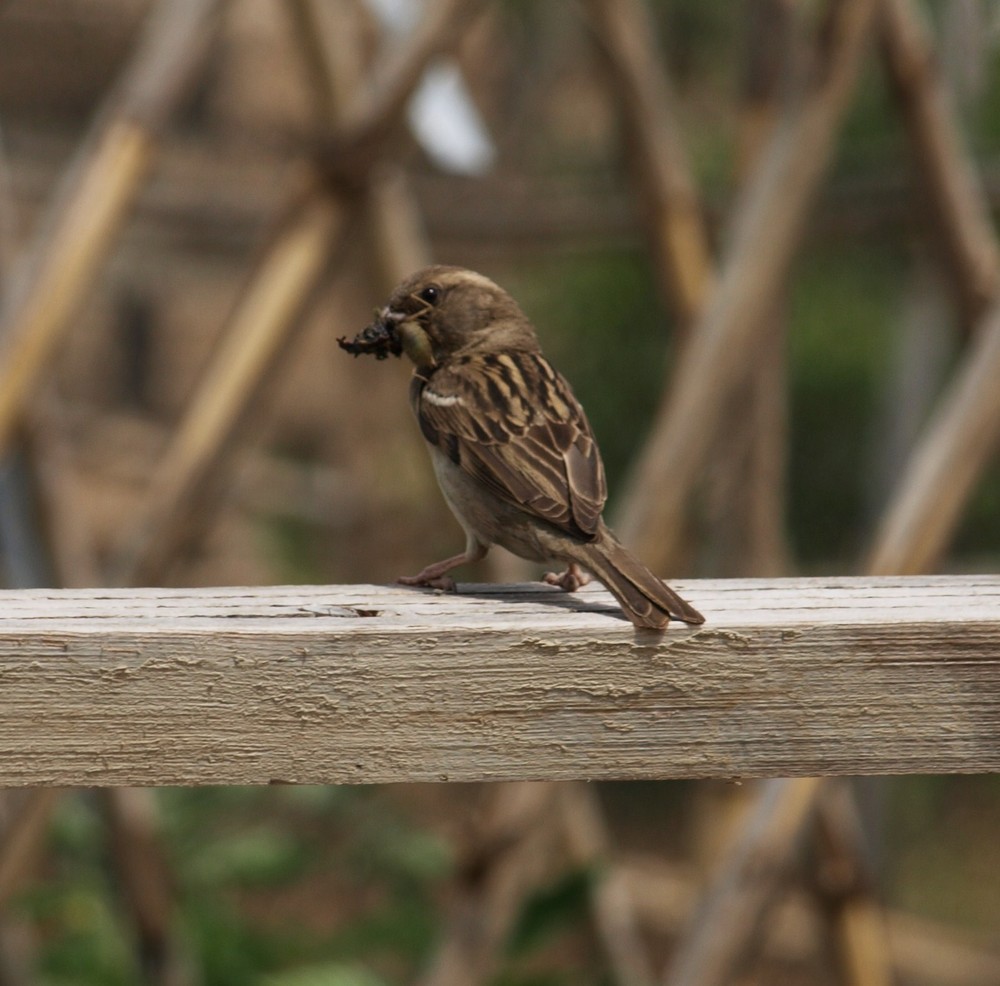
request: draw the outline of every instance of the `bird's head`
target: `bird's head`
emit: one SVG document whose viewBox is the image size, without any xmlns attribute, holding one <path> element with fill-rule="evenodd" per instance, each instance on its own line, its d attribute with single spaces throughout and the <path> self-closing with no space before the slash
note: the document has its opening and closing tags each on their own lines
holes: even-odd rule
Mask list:
<svg viewBox="0 0 1000 986">
<path fill-rule="evenodd" d="M 385 348 L 398 355 L 401 350 L 407 354 L 419 372 L 431 370 L 455 354 L 515 349 L 538 349 L 538 343 L 532 326 L 518 305 L 508 293 L 483 275 L 458 267 L 436 265 L 418 271 L 400 285 L 384 308 L 376 312 L 375 321 L 357 338 L 385 338 Z"/>
</svg>

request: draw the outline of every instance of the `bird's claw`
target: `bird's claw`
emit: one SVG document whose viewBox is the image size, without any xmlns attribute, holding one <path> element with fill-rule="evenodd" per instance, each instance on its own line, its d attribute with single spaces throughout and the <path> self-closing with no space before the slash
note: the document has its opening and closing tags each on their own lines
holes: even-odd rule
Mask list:
<svg viewBox="0 0 1000 986">
<path fill-rule="evenodd" d="M 409 586 L 431 588 L 446 592 L 453 593 L 458 590 L 454 579 L 447 575 L 436 576 L 420 574 L 413 576 L 401 576 L 396 579 L 397 583 Z"/>
<path fill-rule="evenodd" d="M 547 584 L 559 587 L 568 592 L 573 592 L 586 585 L 591 581 L 590 575 L 583 571 L 576 564 L 571 564 L 563 573 L 547 572 L 542 579 Z"/>
</svg>

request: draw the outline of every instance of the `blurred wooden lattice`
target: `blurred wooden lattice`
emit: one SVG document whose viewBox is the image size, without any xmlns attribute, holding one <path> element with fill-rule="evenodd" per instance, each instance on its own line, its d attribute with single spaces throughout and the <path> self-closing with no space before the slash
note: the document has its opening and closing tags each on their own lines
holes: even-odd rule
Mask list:
<svg viewBox="0 0 1000 986">
<path fill-rule="evenodd" d="M 780 86 L 747 92 L 743 186 L 727 249 L 716 264 L 671 107 L 670 87 L 640 0 L 589 0 L 582 7 L 610 61 L 610 82 L 626 125 L 628 157 L 661 290 L 685 325 L 685 347 L 621 509 L 620 528 L 659 571 L 671 571 L 692 548 L 682 538 L 691 503 L 726 432 L 730 435 L 712 486 L 724 507 L 735 489 L 751 490 L 730 537 L 752 547 L 750 567 L 774 571 L 784 564 L 779 486 L 784 441 L 780 311 L 782 288 L 809 209 L 824 175 L 863 60 L 877 36 L 943 245 L 956 307 L 973 338 L 893 493 L 867 567 L 874 573 L 923 572 L 939 558 L 1000 433 L 1000 308 L 1000 255 L 976 171 L 964 151 L 929 39 L 911 0 L 828 0 L 789 100 L 779 100 Z M 361 30 L 348 5 L 337 12 L 316 0 L 288 0 L 312 87 L 324 150 L 286 198 L 270 240 L 240 295 L 218 346 L 107 568 L 120 585 L 158 581 L 190 541 L 202 536 L 227 480 L 232 454 L 318 283 L 355 232 L 359 209 L 374 238 L 377 295 L 430 255 L 404 171 L 382 160 L 408 100 L 430 58 L 455 41 L 479 3 L 431 0 L 418 29 L 368 75 L 355 63 Z M 216 2 L 160 3 L 129 67 L 98 117 L 48 208 L 0 319 L 0 450 L 10 453 L 26 423 L 35 450 L 60 441 L 46 431 L 54 415 L 34 406 L 82 296 L 96 276 L 161 145 L 169 115 L 208 47 Z M 790 885 L 796 846 L 818 832 L 818 852 L 843 879 L 822 888 L 845 982 L 881 984 L 893 979 L 848 793 L 817 781 L 773 781 L 762 786 L 664 980 L 673 986 L 725 983 L 750 959 L 766 910 Z M 491 791 L 492 807 L 484 824 L 478 877 L 424 981 L 428 986 L 484 980 L 496 965 L 504 933 L 531 882 L 540 844 L 557 837 L 582 861 L 611 853 L 597 803 L 587 789 L 518 785 Z M 619 872 L 613 867 L 593 895 L 593 916 L 617 983 L 642 984 L 657 980 Z M 74 560 L 52 559 L 67 582 L 86 580 L 101 568 L 80 537 L 50 537 L 51 551 L 82 544 Z M 163 893 L 157 901 L 132 901 L 138 923 L 163 948 Z M 112 797 L 122 829 L 147 846 L 130 872 L 149 862 L 148 831 L 128 821 L 131 808 Z M 0 897 L 22 839 L 25 828 L 14 824 L 0 856 Z M 792 35 L 788 6 L 776 0 L 754 5 Z M 42 795 L 22 805 L 22 820 L 44 813 L 53 801 Z M 55 531 L 68 531 L 72 504 L 55 505 Z M 140 882 L 165 890 L 163 874 Z"/>
<path fill-rule="evenodd" d="M 304 0 L 290 5 L 321 110 L 329 115 L 321 125 L 342 148 L 351 172 L 310 178 L 294 191 L 268 252 L 252 277 L 246 295 L 151 488 L 150 496 L 110 573 L 111 580 L 128 585 L 157 578 L 177 550 L 192 537 L 190 529 L 219 477 L 223 456 L 261 388 L 325 265 L 330 243 L 348 232 L 348 214 L 359 201 L 366 203 L 375 228 L 390 230 L 386 210 L 393 210 L 392 241 L 384 236 L 379 253 L 386 287 L 428 256 L 418 228 L 406 229 L 407 192 L 402 177 L 380 170 L 370 182 L 363 178 L 381 142 L 388 139 L 428 60 L 446 46 L 474 4 L 450 0 L 431 4 L 415 34 L 396 51 L 375 84 L 335 77 L 347 62 L 333 49 L 343 38 L 327 6 Z M 9 278 L 0 332 L 4 397 L 0 411 L 0 453 L 10 453 L 21 418 L 32 413 L 29 404 L 90 279 L 95 276 L 147 171 L 170 110 L 211 40 L 210 22 L 220 5 L 210 0 L 170 1 L 153 10 L 142 42 L 63 181 L 16 284 Z M 172 939 L 169 879 L 156 842 L 153 806 L 147 791 L 108 791 L 106 801 L 123 891 L 135 926 L 139 966 L 146 980 L 170 985 L 193 981 L 191 972 Z M 42 792 L 11 805 L 12 820 L 0 843 L 0 897 L 8 897 L 23 875 L 21 865 L 42 835 L 59 792 Z M 47 540 L 54 567 L 71 585 L 86 581 L 97 568 L 86 552 L 67 558 L 59 524 Z M 52 419 L 37 416 L 32 440 L 36 449 L 48 439 L 41 424 Z M 34 519 L 23 515 L 19 526 L 31 527 Z"/>
</svg>

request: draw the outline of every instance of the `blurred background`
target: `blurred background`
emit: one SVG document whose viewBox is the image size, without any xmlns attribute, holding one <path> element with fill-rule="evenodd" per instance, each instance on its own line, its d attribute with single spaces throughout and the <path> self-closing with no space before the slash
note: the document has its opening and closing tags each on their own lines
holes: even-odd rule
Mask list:
<svg viewBox="0 0 1000 986">
<path fill-rule="evenodd" d="M 700 577 L 994 571 L 1000 558 L 1000 421 L 974 368 L 995 365 L 1000 261 L 992 220 L 1000 191 L 1000 12 L 984 0 L 829 0 L 486 2 L 379 0 L 8 0 L 0 5 L 0 554 L 5 587 L 386 582 L 460 549 L 463 538 L 440 497 L 407 402 L 403 362 L 349 359 L 335 340 L 358 332 L 400 279 L 426 262 L 456 263 L 484 272 L 516 295 L 587 410 L 606 460 L 613 521 L 659 573 Z M 543 834 L 536 794 L 465 786 L 182 790 L 53 796 L 44 802 L 6 791 L 0 808 L 0 983 L 496 984 L 534 986 L 682 981 L 670 968 L 704 887 L 740 831 L 754 794 L 730 785 L 621 783 L 586 789 L 599 838 Z M 1000 984 L 1000 785 L 995 777 L 907 777 L 863 789 L 864 877 L 891 933 L 894 979 L 900 983 Z M 757 912 L 751 941 L 720 983 L 858 983 L 830 953 L 828 859 L 809 837 Z M 492 954 L 457 973 L 444 958 L 470 912 L 491 927 Z M 631 895 L 620 940 L 648 957 L 646 972 L 616 955 L 602 890 L 614 885 Z M 538 577 L 534 569 L 502 556 L 460 574 L 466 580 Z M 31 833 L 12 878 L 2 863 L 25 816 Z M 670 451 L 693 449 L 683 469 L 672 473 Z M 945 468 L 917 470 L 932 445 Z M 677 391 L 700 413 L 678 420 Z"/>
</svg>

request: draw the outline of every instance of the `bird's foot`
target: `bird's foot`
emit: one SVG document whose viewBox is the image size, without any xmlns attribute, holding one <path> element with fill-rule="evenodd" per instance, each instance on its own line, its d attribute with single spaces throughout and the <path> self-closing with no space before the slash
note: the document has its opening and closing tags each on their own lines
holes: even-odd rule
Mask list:
<svg viewBox="0 0 1000 986">
<path fill-rule="evenodd" d="M 575 563 L 571 563 L 565 572 L 559 573 L 549 572 L 544 575 L 543 580 L 546 584 L 557 586 L 568 592 L 573 592 L 591 582 L 591 576 L 585 572 Z"/>
<path fill-rule="evenodd" d="M 426 570 L 414 576 L 401 576 L 396 579 L 397 583 L 409 586 L 434 588 L 446 592 L 453 593 L 457 591 L 455 580 L 450 576 L 445 574 L 437 575 L 433 573 L 429 574 Z"/>
<path fill-rule="evenodd" d="M 402 576 L 397 579 L 397 583 L 410 586 L 427 587 L 447 592 L 456 592 L 456 582 L 446 573 L 472 559 L 466 554 L 459 555 L 428 565 L 415 576 Z"/>
<path fill-rule="evenodd" d="M 471 538 L 465 552 L 427 566 L 415 576 L 402 576 L 396 579 L 397 583 L 410 586 L 428 587 L 447 592 L 456 592 L 456 583 L 447 573 L 455 568 L 465 564 L 477 561 L 484 558 L 489 547 Z"/>
</svg>

